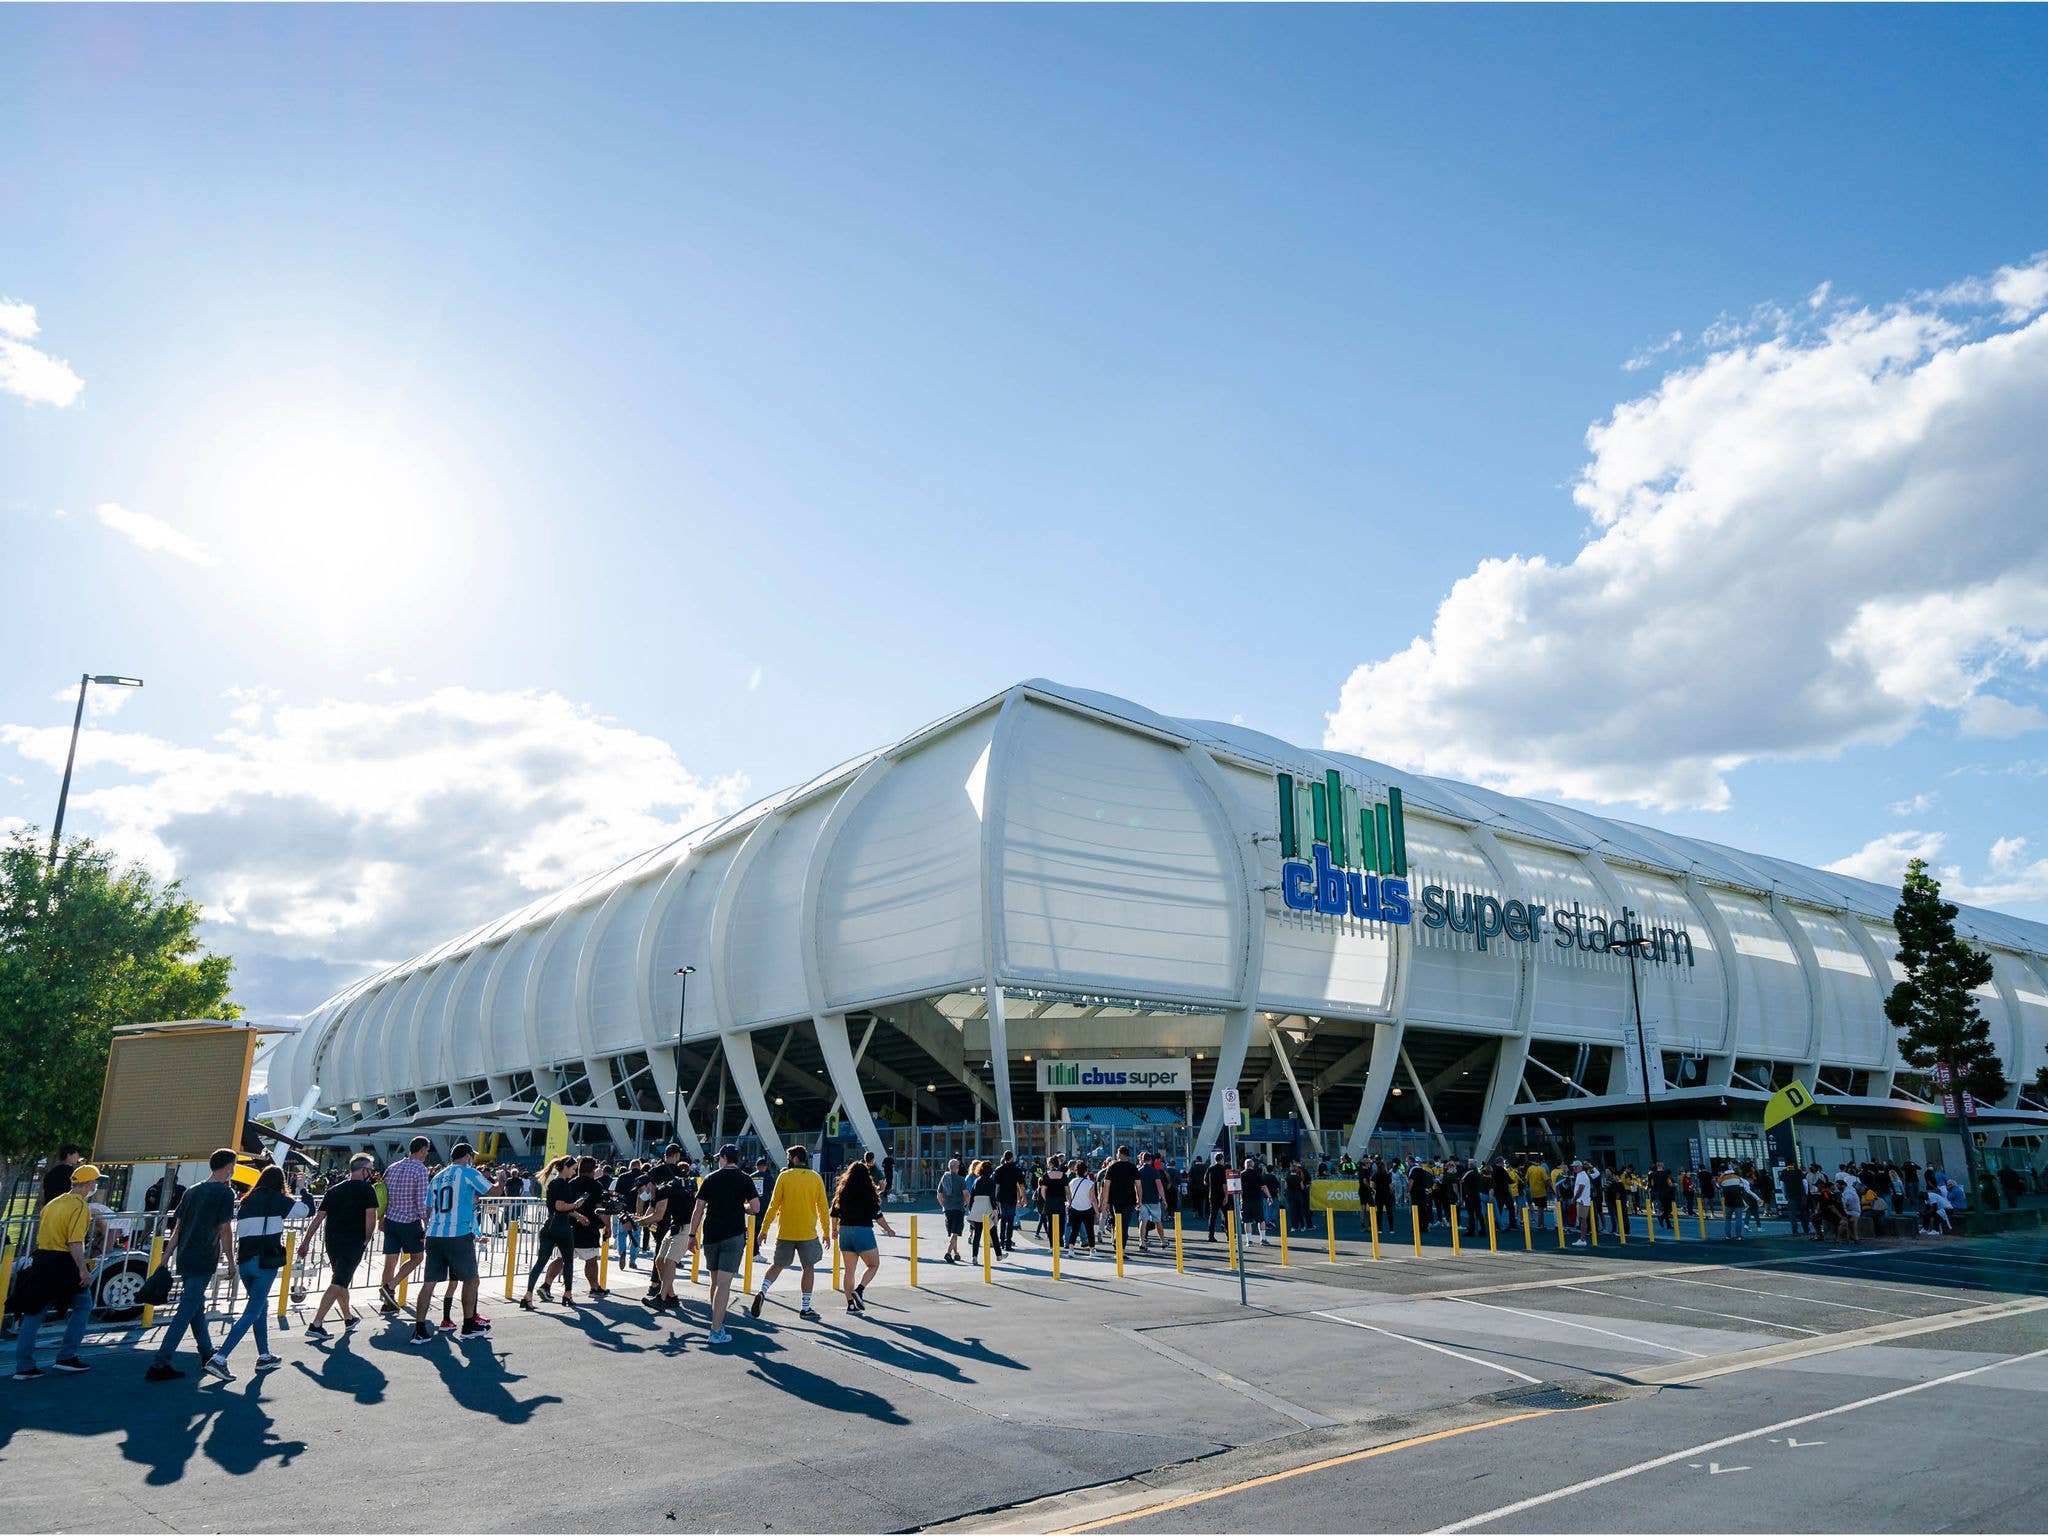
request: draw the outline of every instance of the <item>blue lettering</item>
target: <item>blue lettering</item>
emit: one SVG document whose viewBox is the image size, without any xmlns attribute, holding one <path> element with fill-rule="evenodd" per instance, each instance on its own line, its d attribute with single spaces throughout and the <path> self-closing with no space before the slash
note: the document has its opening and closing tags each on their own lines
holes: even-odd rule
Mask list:
<svg viewBox="0 0 2048 1536">
<path fill-rule="evenodd" d="M 1499 935 L 1503 930 L 1503 918 L 1499 901 L 1492 896 L 1482 895 L 1475 899 L 1473 912 L 1478 951 L 1484 952 L 1489 938 Z"/>
<path fill-rule="evenodd" d="M 1380 879 L 1378 892 L 1386 922 L 1396 924 L 1409 924 L 1412 914 L 1408 884 L 1405 878 L 1388 877 Z"/>
<path fill-rule="evenodd" d="M 1343 870 L 1332 865 L 1327 847 L 1317 843 L 1313 849 L 1316 879 L 1316 911 L 1328 915 L 1344 915 L 1349 909 Z"/>
<path fill-rule="evenodd" d="M 1299 860 L 1286 860 L 1281 867 L 1281 882 L 1283 901 L 1288 908 L 1300 911 L 1313 911 L 1315 906 L 1314 883 L 1316 874 L 1308 862 Z"/>
<path fill-rule="evenodd" d="M 1424 925 L 1431 929 L 1442 928 L 1447 923 L 1447 912 L 1442 887 L 1431 885 L 1423 888 Z"/>
<path fill-rule="evenodd" d="M 1350 911 L 1355 918 L 1368 921 L 1384 921 L 1384 911 L 1380 904 L 1378 891 L 1379 881 L 1377 876 L 1356 871 L 1346 871 L 1346 882 Z"/>
</svg>

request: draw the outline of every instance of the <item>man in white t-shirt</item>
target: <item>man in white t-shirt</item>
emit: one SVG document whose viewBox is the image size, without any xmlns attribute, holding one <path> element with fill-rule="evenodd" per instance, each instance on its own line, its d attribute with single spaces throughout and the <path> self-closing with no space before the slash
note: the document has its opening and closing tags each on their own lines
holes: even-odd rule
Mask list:
<svg viewBox="0 0 2048 1536">
<path fill-rule="evenodd" d="M 1584 1163 L 1575 1159 L 1572 1164 L 1572 1193 L 1580 1231 L 1571 1241 L 1573 1246 L 1587 1246 L 1588 1234 L 1597 1217 L 1593 1181 Z"/>
<path fill-rule="evenodd" d="M 1080 1245 L 1092 1250 L 1095 1244 L 1095 1205 L 1096 1183 L 1085 1162 L 1077 1167 L 1069 1188 L 1069 1204 L 1072 1230 L 1069 1234 L 1069 1246 Z"/>
</svg>

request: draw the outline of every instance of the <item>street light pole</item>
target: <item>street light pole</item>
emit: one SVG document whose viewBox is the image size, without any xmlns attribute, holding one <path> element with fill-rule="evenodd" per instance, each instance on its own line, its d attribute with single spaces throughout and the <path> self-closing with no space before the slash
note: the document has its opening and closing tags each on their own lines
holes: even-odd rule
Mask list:
<svg viewBox="0 0 2048 1536">
<path fill-rule="evenodd" d="M 1653 1167 L 1659 1162 L 1651 1103 L 1650 1078 L 1637 972 L 1639 950 L 1648 946 L 1649 940 L 1644 936 L 1634 933 L 1628 911 L 1624 908 L 1623 921 L 1628 937 L 1618 942 L 1610 942 L 1610 949 L 1623 949 L 1627 955 L 1640 1066 L 1645 1128 L 1648 1140 L 1649 1160 Z"/>
<path fill-rule="evenodd" d="M 143 680 L 115 675 L 81 674 L 77 703 L 51 838 L 49 860 L 53 869 L 57 861 L 69 790 L 82 723 L 82 719 L 88 685 L 95 684 L 141 688 Z"/>
<path fill-rule="evenodd" d="M 674 1110 L 672 1128 L 672 1139 L 682 1142 L 685 1112 L 682 1071 L 682 1051 L 688 977 L 694 973 L 694 967 L 685 965 L 674 972 L 680 981 L 679 996 L 678 1029 L 674 1053 Z"/>
</svg>

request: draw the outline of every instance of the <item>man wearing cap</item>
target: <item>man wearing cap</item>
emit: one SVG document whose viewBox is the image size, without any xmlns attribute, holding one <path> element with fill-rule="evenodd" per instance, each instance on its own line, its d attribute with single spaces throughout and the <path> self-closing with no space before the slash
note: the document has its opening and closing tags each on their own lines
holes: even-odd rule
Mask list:
<svg viewBox="0 0 2048 1536">
<path fill-rule="evenodd" d="M 1579 1232 L 1571 1241 L 1571 1245 L 1577 1247 L 1586 1246 L 1597 1217 L 1594 1200 L 1593 1181 L 1585 1163 L 1578 1159 L 1573 1159 L 1570 1165 L 1572 1176 L 1572 1193 Z"/>
<path fill-rule="evenodd" d="M 74 1375 L 89 1370 L 78 1354 L 91 1309 L 91 1298 L 86 1292 L 90 1272 L 86 1246 L 93 1220 L 90 1204 L 101 1175 L 93 1164 L 80 1164 L 71 1170 L 68 1190 L 44 1205 L 39 1217 L 36 1246 L 28 1272 L 22 1279 L 23 1315 L 16 1347 L 14 1381 L 32 1381 L 46 1374 L 35 1364 L 35 1342 L 48 1309 L 69 1308 L 69 1317 L 53 1369 Z"/>
<path fill-rule="evenodd" d="M 794 1259 L 801 1264 L 800 1318 L 807 1321 L 821 1321 L 812 1304 L 815 1271 L 823 1255 L 822 1237 L 829 1222 L 829 1204 L 822 1178 L 809 1167 L 809 1149 L 800 1143 L 789 1147 L 789 1166 L 770 1183 L 772 1191 L 757 1231 L 765 1233 L 773 1221 L 778 1228 L 772 1263 L 750 1305 L 751 1316 L 760 1318 L 769 1288 Z"/>
</svg>

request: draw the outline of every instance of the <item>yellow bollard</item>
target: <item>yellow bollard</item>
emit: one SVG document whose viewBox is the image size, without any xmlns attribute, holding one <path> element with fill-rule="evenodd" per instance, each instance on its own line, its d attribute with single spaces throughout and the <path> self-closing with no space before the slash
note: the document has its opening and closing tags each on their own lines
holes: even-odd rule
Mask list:
<svg viewBox="0 0 2048 1536">
<path fill-rule="evenodd" d="M 1376 1261 L 1380 1259 L 1379 1242 L 1379 1232 L 1377 1224 L 1377 1205 L 1368 1207 L 1370 1230 L 1372 1258 Z"/>
<path fill-rule="evenodd" d="M 1413 1230 L 1415 1254 L 1419 1259 L 1422 1255 L 1422 1240 L 1419 1208 L 1411 1203 L 1411 1223 Z"/>
<path fill-rule="evenodd" d="M 1461 1255 L 1462 1249 L 1458 1212 L 1454 1206 L 1450 1222 L 1450 1230 L 1452 1247 L 1455 1255 Z"/>
<path fill-rule="evenodd" d="M 1177 1209 L 1174 1215 L 1174 1234 L 1176 1269 L 1177 1273 L 1184 1273 L 1184 1258 L 1182 1220 L 1181 1214 Z"/>
<path fill-rule="evenodd" d="M 1497 1224 L 1494 1206 L 1489 1202 L 1487 1209 L 1489 1248 L 1491 1252 L 1498 1254 L 1497 1233 Z"/>
<path fill-rule="evenodd" d="M 10 1245 L 0 1259 L 0 1307 L 4 1307 L 8 1278 L 12 1270 L 13 1251 Z M 159 1235 L 152 1238 L 149 1265 L 149 1272 L 153 1273 L 162 1261 L 163 1237 Z M 145 1330 L 153 1326 L 155 1309 L 153 1305 L 143 1307 L 142 1326 Z"/>
<path fill-rule="evenodd" d="M 1234 1272 L 1238 1269 L 1237 1247 L 1235 1223 L 1235 1208 L 1226 1209 L 1227 1270 Z"/>
<path fill-rule="evenodd" d="M 1696 1202 L 1695 1210 L 1698 1223 L 1699 1239 L 1704 1242 L 1706 1238 L 1704 1219 L 1704 1199 Z"/>
<path fill-rule="evenodd" d="M 1649 1242 L 1653 1244 L 1656 1240 L 1655 1227 L 1655 1214 L 1654 1207 L 1646 1208 L 1646 1228 Z"/>
<path fill-rule="evenodd" d="M 831 1260 L 832 1288 L 836 1292 L 842 1288 L 841 1269 L 841 1255 L 836 1227 L 831 1234 Z"/>
<path fill-rule="evenodd" d="M 1521 1209 L 1521 1220 L 1524 1231 L 1525 1241 L 1525 1252 L 1533 1251 L 1533 1238 L 1528 1207 L 1524 1205 Z"/>
<path fill-rule="evenodd" d="M 277 1317 L 280 1323 L 286 1321 L 297 1236 L 297 1232 L 287 1232 L 285 1236 L 285 1253 L 277 1301 Z"/>
<path fill-rule="evenodd" d="M 757 1216 L 753 1213 L 747 1213 L 746 1247 L 743 1253 L 742 1286 L 743 1293 L 751 1295 L 753 1287 L 751 1282 L 755 1243 L 757 1236 Z"/>
<path fill-rule="evenodd" d="M 518 1240 L 518 1220 L 515 1216 L 508 1221 L 504 1290 L 504 1297 L 508 1302 L 513 1299 L 514 1278 L 517 1264 Z"/>
<path fill-rule="evenodd" d="M 1558 1245 L 1561 1250 L 1565 1249 L 1567 1245 L 1565 1230 L 1566 1226 L 1565 1206 L 1560 1199 L 1558 1211 L 1559 1225 L 1557 1229 L 1558 1237 Z"/>
<path fill-rule="evenodd" d="M 1333 1266 L 1337 1261 L 1334 1225 L 1334 1208 L 1326 1208 L 1326 1230 L 1329 1261 Z"/>
<path fill-rule="evenodd" d="M 398 1290 L 399 1310 L 403 1311 L 407 1308 L 410 1276 L 409 1272 L 402 1271 L 400 1278 Z M 565 1265 L 565 1281 L 567 1278 L 567 1269 Z"/>
<path fill-rule="evenodd" d="M 7 1243 L 0 1251 L 0 1312 L 4 1312 L 6 1298 L 11 1287 L 11 1279 L 14 1267 L 15 1249 L 13 1243 Z M 145 1308 L 145 1328 L 150 1320 L 148 1315 L 153 1309 Z M 155 1267 L 156 1251 L 153 1247 L 151 1269 Z M 161 1239 L 157 1239 L 156 1247 L 160 1248 Z"/>
<path fill-rule="evenodd" d="M 993 1236 L 993 1215 L 984 1215 L 982 1253 L 985 1284 L 992 1284 Z"/>
<path fill-rule="evenodd" d="M 1062 1249 L 1061 1228 L 1061 1218 L 1057 1213 L 1051 1216 L 1051 1226 L 1052 1278 L 1057 1282 L 1061 1277 L 1061 1255 Z"/>
<path fill-rule="evenodd" d="M 699 1283 L 701 1255 L 701 1235 L 693 1232 L 691 1250 L 690 1281 L 693 1285 Z M 837 1271 L 835 1262 L 835 1289 L 837 1281 Z"/>
<path fill-rule="evenodd" d="M 1124 1274 L 1124 1225 L 1122 1216 L 1120 1212 L 1113 1215 L 1116 1274 L 1121 1279 Z"/>
<path fill-rule="evenodd" d="M 918 1284 L 918 1231 L 916 1214 L 911 1214 L 908 1219 L 909 1225 L 909 1285 L 914 1289 Z"/>
<path fill-rule="evenodd" d="M 1618 1234 L 1622 1245 L 1626 1245 L 1628 1238 L 1628 1214 L 1625 1204 L 1616 1208 Z"/>
<path fill-rule="evenodd" d="M 1598 1216 L 1597 1206 L 1590 1214 L 1590 1220 L 1588 1224 L 1590 1235 L 1591 1246 L 1595 1248 L 1599 1247 Z"/>
<path fill-rule="evenodd" d="M 1283 1267 L 1287 1267 L 1289 1263 L 1288 1230 L 1288 1221 L 1284 1213 L 1277 1225 L 1279 1230 L 1281 1254 L 1280 1259 Z"/>
</svg>

